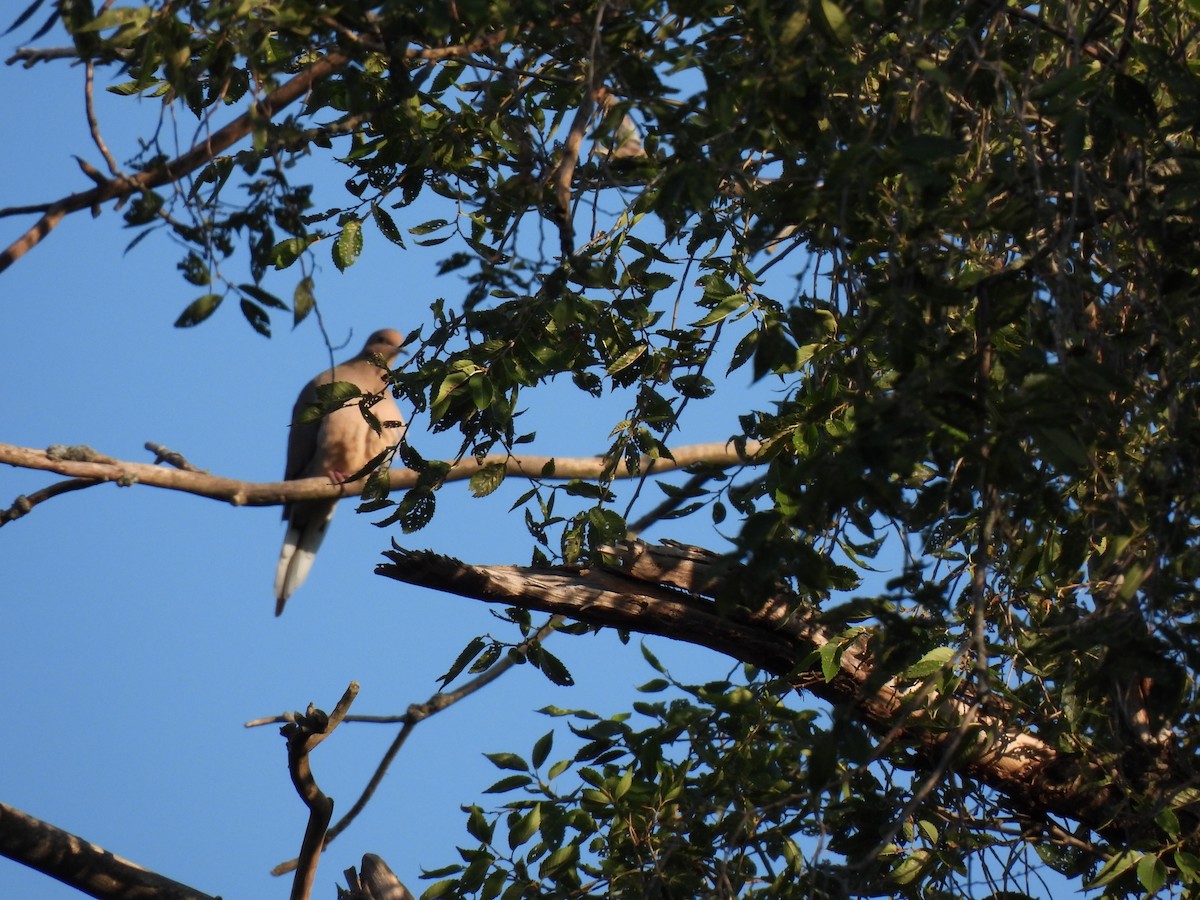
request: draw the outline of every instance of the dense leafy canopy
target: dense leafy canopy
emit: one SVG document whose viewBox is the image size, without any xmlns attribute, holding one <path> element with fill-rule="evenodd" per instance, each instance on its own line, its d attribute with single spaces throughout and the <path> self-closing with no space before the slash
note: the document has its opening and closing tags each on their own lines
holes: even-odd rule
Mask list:
<svg viewBox="0 0 1200 900">
<path fill-rule="evenodd" d="M 576 760 L 544 771 L 552 739 L 496 763 L 515 772 L 496 787 L 516 794 L 503 831 L 479 808 L 468 823 L 478 843 L 431 893 L 489 897 L 541 890 L 560 896 L 835 896 L 864 891 L 930 896 L 1038 894 L 1037 876 L 1007 866 L 1044 864 L 1116 895 L 1200 883 L 1193 759 L 1200 736 L 1193 671 L 1199 666 L 1198 399 L 1200 12 L 1193 2 L 1036 3 L 933 0 L 628 2 L 273 0 L 106 5 L 98 18 L 86 0 L 61 0 L 79 57 L 114 67 L 113 91 L 182 103 L 214 128 L 249 110 L 253 140 L 184 170 L 154 135 L 137 165 L 158 184 L 138 191 L 123 213 L 130 227 L 167 230 L 183 247 L 182 276 L 204 292 L 178 320 L 193 326 L 233 299 L 260 331 L 278 311 L 303 319 L 314 305 L 313 258 L 327 252 L 340 270 L 367 254 L 434 245 L 468 288 L 441 304 L 396 388 L 439 429 L 460 429 L 464 454 L 520 449 L 513 412 L 547 381 L 568 378 L 583 393 L 625 392 L 630 412 L 614 431 L 609 475 L 661 454 L 683 411 L 701 408 L 727 370 L 745 366 L 781 387 L 771 407 L 744 409 L 742 440 L 760 440 L 762 466 L 696 483 L 681 508 L 736 535 L 738 603 L 753 606 L 782 585 L 816 605 L 839 647 L 864 640 L 883 676 L 1003 704 L 1009 718 L 1079 765 L 1080 787 L 1126 797 L 1108 824 L 1057 819 L 962 776 L 961 758 L 927 759 L 837 710 L 822 716 L 781 701 L 789 686 L 751 670 L 611 720 L 571 719 L 589 743 Z M 531 490 L 526 518 L 543 560 L 578 562 L 626 530 L 601 481 L 571 486 L 572 513 Z M 292 162 L 323 153 L 343 167 L 346 193 L 337 207 L 316 209 Z M 443 469 L 403 446 L 401 460 L 429 476 L 394 511 L 406 530 L 427 522 Z M 907 561 L 902 577 L 848 599 L 888 536 Z M 294 109 L 255 104 L 320 61 L 326 66 Z M 409 207 L 433 194 L 443 213 L 417 223 Z M 560 789 L 551 779 L 578 764 L 583 786 Z M 278 299 L 279 269 L 291 273 L 292 303 Z M 475 485 L 486 494 L 500 477 L 494 470 Z"/>
</svg>

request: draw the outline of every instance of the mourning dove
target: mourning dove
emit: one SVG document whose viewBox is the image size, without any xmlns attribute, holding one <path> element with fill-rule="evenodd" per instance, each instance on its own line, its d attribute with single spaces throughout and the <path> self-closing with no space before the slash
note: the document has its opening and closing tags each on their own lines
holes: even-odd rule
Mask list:
<svg viewBox="0 0 1200 900">
<path fill-rule="evenodd" d="M 395 429 L 386 427 L 386 423 L 403 421 L 400 412 L 391 396 L 385 392 L 370 412 L 385 426 L 378 435 L 364 418 L 357 403 L 350 403 L 311 423 L 296 424 L 296 419 L 305 408 L 316 402 L 318 386 L 338 381 L 353 383 L 366 395 L 384 391 L 387 372 L 381 365 L 391 364 L 398 354 L 404 336 L 395 330 L 383 329 L 373 333 L 358 356 L 314 377 L 302 390 L 293 409 L 285 475 L 286 480 L 325 476 L 335 483 L 343 483 L 400 437 Z M 336 508 L 336 500 L 321 499 L 284 504 L 283 517 L 288 525 L 275 576 L 276 616 L 280 615 L 287 600 L 306 578 Z"/>
</svg>

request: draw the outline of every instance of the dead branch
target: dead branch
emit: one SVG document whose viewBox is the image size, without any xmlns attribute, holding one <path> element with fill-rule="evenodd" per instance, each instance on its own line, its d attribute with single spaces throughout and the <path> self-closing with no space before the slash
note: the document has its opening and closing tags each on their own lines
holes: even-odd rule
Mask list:
<svg viewBox="0 0 1200 900">
<path fill-rule="evenodd" d="M 835 638 L 820 625 L 815 609 L 796 597 L 768 597 L 759 609 L 724 609 L 711 599 L 720 588 L 720 559 L 707 551 L 680 546 L 652 547 L 639 543 L 616 547 L 601 568 L 559 567 L 474 566 L 435 553 L 397 550 L 384 553 L 392 562 L 378 566 L 376 573 L 405 582 L 478 600 L 551 613 L 585 622 L 692 642 L 765 669 L 839 707 L 849 709 L 876 734 L 890 735 L 914 748 L 931 767 L 946 759 L 949 741 L 959 741 L 953 768 L 996 789 L 1023 812 L 1068 816 L 1098 830 L 1108 830 L 1122 822 L 1127 801 L 1093 762 L 1058 750 L 1018 723 L 1009 710 L 981 709 L 978 696 L 946 695 L 880 673 L 861 639 L 841 647 L 839 670 L 830 680 L 823 677 L 817 652 Z"/>
<path fill-rule="evenodd" d="M 562 617 L 553 616 L 530 637 L 513 648 L 515 652 L 507 654 L 481 674 L 452 691 L 439 691 L 423 703 L 410 705 L 405 714 L 391 717 L 347 716 L 346 722 L 380 722 L 403 725 L 401 729 L 385 753 L 371 778 L 358 799 L 346 814 L 325 833 L 325 845 L 329 844 L 345 831 L 367 804 L 409 736 L 419 723 L 449 707 L 493 682 L 513 668 L 529 649 L 546 639 L 563 621 Z M 300 859 L 293 859 L 281 863 L 271 870 L 273 875 L 281 875 L 296 868 Z M 246 722 L 245 728 L 282 722 L 284 717 L 273 717 Z"/>
<path fill-rule="evenodd" d="M 328 737 L 345 717 L 359 690 L 359 685 L 352 681 L 332 713 L 327 715 L 310 704 L 305 714 L 296 713 L 280 731 L 287 741 L 288 768 L 297 792 L 309 810 L 309 816 L 290 896 L 292 900 L 307 900 L 311 895 L 320 854 L 324 845 L 325 834 L 333 812 L 333 800 L 320 790 L 312 773 L 309 757 L 312 750 Z"/>
<path fill-rule="evenodd" d="M 104 900 L 138 897 L 153 897 L 162 900 L 216 900 L 212 896 L 143 868 L 83 839 L 0 802 L 0 854 L 45 874 L 86 894 Z"/>
<path fill-rule="evenodd" d="M 407 888 L 395 875 L 383 859 L 374 854 L 364 854 L 360 868 L 362 872 L 356 873 L 352 866 L 345 873 L 349 890 L 344 900 L 414 900 L 413 896 Z"/>
<path fill-rule="evenodd" d="M 0 443 L 0 464 L 47 471 L 95 483 L 112 482 L 125 487 L 137 484 L 179 491 L 228 502 L 236 506 L 267 506 L 298 501 L 360 495 L 363 481 L 333 485 L 324 477 L 262 483 L 235 480 L 190 469 L 174 469 L 151 464 L 116 460 L 85 447 L 53 447 L 41 450 Z M 602 457 L 509 456 L 498 454 L 476 459 L 471 457 L 454 463 L 445 481 L 468 479 L 486 465 L 503 465 L 510 476 L 557 481 L 598 477 L 606 466 Z M 698 465 L 726 468 L 754 464 L 758 443 L 750 442 L 740 450 L 732 444 L 712 443 L 684 446 L 672 450 L 673 459 L 642 459 L 641 468 L 656 474 Z M 418 475 L 409 470 L 396 468 L 389 473 L 392 491 L 414 486 Z M 8 511 L 0 513 L 0 525 L 30 511 L 31 498 L 23 497 Z"/>
</svg>

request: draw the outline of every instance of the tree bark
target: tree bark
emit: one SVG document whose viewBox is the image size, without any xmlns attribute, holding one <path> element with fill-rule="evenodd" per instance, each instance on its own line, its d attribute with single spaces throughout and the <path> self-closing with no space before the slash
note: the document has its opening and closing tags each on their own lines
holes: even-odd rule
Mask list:
<svg viewBox="0 0 1200 900">
<path fill-rule="evenodd" d="M 83 839 L 4 804 L 0 804 L 0 854 L 28 866 L 93 897 L 110 900 L 214 900 L 212 896 L 143 868 Z"/>
<path fill-rule="evenodd" d="M 767 596 L 759 609 L 725 609 L 715 601 L 722 588 L 716 554 L 682 545 L 651 546 L 627 541 L 604 555 L 603 567 L 561 567 L 473 566 L 440 554 L 399 549 L 385 553 L 391 562 L 377 566 L 378 575 L 474 599 L 561 615 L 586 623 L 663 636 L 704 646 L 764 669 L 841 708 L 849 708 L 873 733 L 901 741 L 918 752 L 931 770 L 948 767 L 1002 793 L 1016 810 L 1040 818 L 1049 814 L 1069 817 L 1105 834 L 1128 823 L 1127 797 L 1109 783 L 1108 773 L 1078 755 L 1061 752 L 1015 721 L 1014 712 L 994 697 L 985 702 L 967 689 L 943 696 L 916 682 L 880 675 L 862 637 L 842 646 L 836 672 L 828 679 L 822 672 L 820 649 L 837 638 L 821 626 L 815 609 L 797 597 Z"/>
</svg>

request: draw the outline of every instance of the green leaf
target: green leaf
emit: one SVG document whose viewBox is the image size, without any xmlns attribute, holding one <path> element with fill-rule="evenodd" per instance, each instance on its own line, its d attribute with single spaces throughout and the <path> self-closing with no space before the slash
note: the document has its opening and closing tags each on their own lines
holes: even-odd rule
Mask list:
<svg viewBox="0 0 1200 900">
<path fill-rule="evenodd" d="M 509 752 L 500 752 L 496 753 L 485 753 L 484 756 L 498 768 L 502 769 L 528 772 L 530 768 L 523 758 L 516 754 Z"/>
<path fill-rule="evenodd" d="M 555 850 L 544 860 L 539 868 L 539 875 L 544 878 L 567 865 L 577 861 L 579 850 L 577 844 L 568 844 Z"/>
<path fill-rule="evenodd" d="M 401 234 L 390 214 L 382 207 L 375 205 L 372 209 L 372 216 L 378 228 L 385 238 L 403 248 L 405 244 Z"/>
<path fill-rule="evenodd" d="M 606 368 L 606 372 L 610 375 L 618 373 L 629 366 L 648 351 L 648 345 L 640 343 L 626 351 Z"/>
<path fill-rule="evenodd" d="M 419 225 L 409 229 L 409 233 L 415 236 L 420 236 L 431 233 L 447 226 L 450 224 L 448 220 L 439 218 L 427 221 Z"/>
<path fill-rule="evenodd" d="M 435 900 L 448 894 L 452 889 L 456 888 L 458 883 L 456 879 L 446 879 L 435 883 L 426 889 L 421 896 L 421 900 Z"/>
<path fill-rule="evenodd" d="M 361 222 L 355 219 L 351 219 L 344 224 L 341 232 L 333 245 L 331 255 L 335 266 L 342 271 L 354 264 L 362 251 L 363 241 Z"/>
<path fill-rule="evenodd" d="M 507 474 L 507 468 L 504 463 L 494 462 L 485 465 L 476 471 L 470 478 L 469 487 L 473 497 L 484 497 L 495 491 L 505 479 Z"/>
<path fill-rule="evenodd" d="M 945 669 L 955 657 L 955 649 L 948 647 L 937 647 L 924 654 L 921 659 L 904 671 L 902 677 L 906 679 L 919 680 L 927 678 Z"/>
<path fill-rule="evenodd" d="M 265 337 L 271 337 L 269 316 L 261 306 L 243 297 L 240 301 L 240 307 L 244 316 L 254 330 Z"/>
<path fill-rule="evenodd" d="M 604 507 L 594 507 L 587 512 L 589 528 L 589 538 L 592 546 L 596 546 L 622 540 L 627 536 L 628 530 L 624 517 L 615 511 Z"/>
<path fill-rule="evenodd" d="M 312 235 L 306 235 L 297 237 L 292 237 L 278 243 L 271 250 L 269 257 L 276 269 L 284 269 L 292 265 L 318 238 Z"/>
<path fill-rule="evenodd" d="M 844 645 L 836 641 L 827 641 L 819 650 L 822 674 L 827 684 L 832 681 L 840 671 L 840 661 Z"/>
<path fill-rule="evenodd" d="M 747 305 L 747 300 L 743 295 L 735 293 L 722 300 L 705 316 L 692 324 L 692 327 L 705 327 L 722 321 Z"/>
<path fill-rule="evenodd" d="M 240 291 L 267 307 L 285 311 L 289 308 L 284 302 L 274 295 L 255 285 L 249 284 L 242 284 L 238 286 Z"/>
<path fill-rule="evenodd" d="M 640 645 L 641 654 L 648 664 L 656 671 L 665 675 L 666 669 L 658 659 L 657 657 L 643 641 Z"/>
<path fill-rule="evenodd" d="M 135 29 L 143 27 L 151 15 L 151 10 L 147 5 L 138 7 L 114 7 L 106 10 L 99 16 L 91 21 L 75 29 L 75 33 L 88 33 L 101 31 L 128 25 Z"/>
<path fill-rule="evenodd" d="M 547 731 L 535 744 L 531 756 L 532 767 L 536 769 L 541 767 L 547 758 L 552 747 L 554 735 L 553 731 Z"/>
<path fill-rule="evenodd" d="M 526 815 L 518 819 L 515 825 L 510 828 L 508 838 L 509 847 L 514 850 L 525 843 L 538 831 L 541 821 L 541 808 L 539 804 L 532 807 Z"/>
<path fill-rule="evenodd" d="M 494 824 L 489 822 L 479 807 L 474 805 L 470 807 L 467 825 L 468 834 L 486 845 L 491 842 L 494 834 Z"/>
<path fill-rule="evenodd" d="M 845 13 L 840 6 L 830 0 L 821 0 L 820 7 L 824 20 L 830 31 L 837 40 L 844 45 L 850 44 L 853 37 L 850 26 Z"/>
<path fill-rule="evenodd" d="M 1084 888 L 1088 890 L 1100 887 L 1109 883 L 1130 869 L 1142 859 L 1144 855 L 1141 851 L 1133 850 L 1127 850 L 1116 854 L 1108 859 L 1094 878 L 1084 882 Z"/>
<path fill-rule="evenodd" d="M 318 421 L 330 412 L 343 406 L 349 401 L 359 399 L 362 395 L 362 390 L 352 382 L 336 381 L 318 386 L 316 390 L 316 401 L 302 409 L 295 419 L 294 424 L 308 424 Z"/>
<path fill-rule="evenodd" d="M 305 275 L 296 286 L 293 297 L 293 318 L 294 326 L 300 324 L 309 314 L 315 306 L 316 301 L 313 289 L 313 281 L 311 277 Z"/>
<path fill-rule="evenodd" d="M 538 647 L 536 654 L 530 654 L 529 660 L 535 663 L 536 667 L 553 683 L 560 686 L 570 686 L 574 684 L 574 679 L 567 668 L 558 657 L 547 651 L 542 647 Z"/>
<path fill-rule="evenodd" d="M 187 306 L 174 323 L 175 327 L 181 328 L 194 326 L 202 322 L 213 314 L 222 301 L 223 295 L 210 293 L 200 297 Z"/>
<path fill-rule="evenodd" d="M 1185 883 L 1193 885 L 1200 884 L 1200 856 L 1179 849 L 1173 855 L 1173 860 L 1177 868 L 1179 869 Z"/>
<path fill-rule="evenodd" d="M 443 686 L 447 685 L 457 677 L 470 661 L 474 659 L 486 644 L 485 639 L 477 636 L 472 639 L 460 653 L 450 668 L 441 676 L 437 679 Z"/>
<path fill-rule="evenodd" d="M 1147 854 L 1138 863 L 1136 871 L 1138 880 L 1148 893 L 1153 894 L 1162 889 L 1166 882 L 1168 874 L 1166 866 L 1157 856 Z"/>
<path fill-rule="evenodd" d="M 533 779 L 528 775 L 519 774 L 505 777 L 499 780 L 484 790 L 484 793 L 504 793 L 533 783 Z"/>
</svg>

